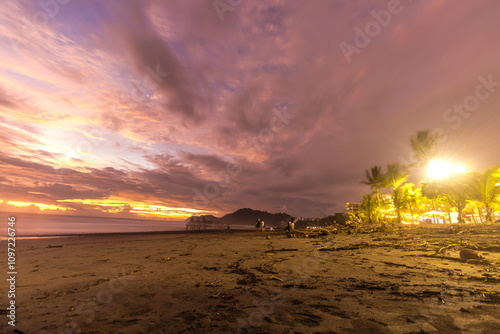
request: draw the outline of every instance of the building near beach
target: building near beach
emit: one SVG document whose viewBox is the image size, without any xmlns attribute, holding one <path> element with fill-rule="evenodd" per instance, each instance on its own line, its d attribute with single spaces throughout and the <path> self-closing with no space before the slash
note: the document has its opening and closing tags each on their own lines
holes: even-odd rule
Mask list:
<svg viewBox="0 0 500 334">
<path fill-rule="evenodd" d="M 186 231 L 215 230 L 221 230 L 228 225 L 219 218 L 212 216 L 192 216 L 186 220 Z"/>
</svg>

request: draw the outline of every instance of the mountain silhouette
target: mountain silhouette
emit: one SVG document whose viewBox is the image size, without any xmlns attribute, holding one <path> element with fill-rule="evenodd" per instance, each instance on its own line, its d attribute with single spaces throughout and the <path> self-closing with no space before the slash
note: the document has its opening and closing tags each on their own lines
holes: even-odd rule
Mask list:
<svg viewBox="0 0 500 334">
<path fill-rule="evenodd" d="M 219 218 L 212 215 L 206 215 L 196 216 L 206 221 L 210 221 L 214 223 L 226 223 L 230 221 L 231 224 L 242 225 L 254 225 L 257 219 L 260 219 L 265 221 L 267 227 L 285 226 L 287 222 L 291 221 L 292 216 L 288 214 L 284 213 L 270 213 L 265 211 L 255 210 L 248 208 L 243 208 Z M 187 222 L 191 221 L 193 217 L 189 217 L 186 221 Z"/>
</svg>

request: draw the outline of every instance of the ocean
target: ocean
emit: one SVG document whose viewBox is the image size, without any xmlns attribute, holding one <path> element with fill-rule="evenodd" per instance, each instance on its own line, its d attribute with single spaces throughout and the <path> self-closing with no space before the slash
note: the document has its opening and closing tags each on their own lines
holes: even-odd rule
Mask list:
<svg viewBox="0 0 500 334">
<path fill-rule="evenodd" d="M 8 217 L 16 216 L 16 222 L 14 226 L 16 237 L 46 237 L 60 235 L 85 234 L 106 233 L 141 232 L 166 231 L 184 231 L 186 227 L 185 221 L 168 221 L 148 220 L 113 218 L 66 216 L 47 214 L 25 213 L 12 213 L 0 212 L 0 235 L 4 240 L 7 235 L 9 224 Z"/>
</svg>

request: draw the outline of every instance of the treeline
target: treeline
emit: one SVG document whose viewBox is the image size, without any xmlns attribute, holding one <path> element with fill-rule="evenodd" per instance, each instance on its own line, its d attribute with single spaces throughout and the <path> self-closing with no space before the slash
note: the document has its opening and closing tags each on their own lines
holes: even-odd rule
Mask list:
<svg viewBox="0 0 500 334">
<path fill-rule="evenodd" d="M 308 227 L 324 227 L 331 226 L 335 225 L 335 221 L 337 224 L 337 226 L 345 226 L 349 218 L 347 214 L 341 213 L 336 213 L 336 214 L 321 218 L 316 218 L 306 219 L 300 220 L 295 223 L 295 228 L 300 229 L 305 229 Z"/>
<path fill-rule="evenodd" d="M 360 205 L 360 211 L 356 213 L 351 213 L 351 219 L 366 222 L 378 222 L 383 225 L 388 223 L 417 222 L 424 213 L 432 211 L 440 211 L 448 213 L 445 220 L 452 222 L 452 212 L 457 216 L 458 222 L 465 222 L 465 215 L 471 215 L 471 222 L 495 222 L 495 212 L 500 206 L 500 167 L 492 166 L 481 172 L 475 171 L 466 172 L 462 167 L 451 170 L 451 166 L 444 161 L 438 163 L 439 153 L 438 143 L 440 136 L 436 134 L 431 134 L 429 130 L 424 130 L 410 138 L 410 145 L 416 161 L 408 165 L 397 163 L 388 164 L 384 170 L 379 166 L 375 166 L 365 171 L 365 178 L 360 182 L 371 187 L 371 192 L 363 195 L 363 199 Z M 434 162 L 434 168 L 443 168 L 442 174 L 437 177 L 428 177 L 421 181 L 419 186 L 409 182 L 410 172 L 432 167 Z M 380 192 L 383 188 L 390 190 L 390 195 L 384 195 Z"/>
</svg>

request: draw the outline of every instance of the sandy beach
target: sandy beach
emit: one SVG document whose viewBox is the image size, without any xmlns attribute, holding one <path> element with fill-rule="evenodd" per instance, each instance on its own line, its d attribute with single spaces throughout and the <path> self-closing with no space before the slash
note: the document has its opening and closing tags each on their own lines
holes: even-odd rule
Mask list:
<svg viewBox="0 0 500 334">
<path fill-rule="evenodd" d="M 243 232 L 118 234 L 27 240 L 17 240 L 16 327 L 8 326 L 5 313 L 7 281 L 2 279 L 2 333 L 9 333 L 338 333 L 497 333 L 500 325 L 500 226 L 496 225 L 426 228 L 406 228 L 389 233 L 347 233 L 305 238 L 287 238 L 285 234 L 274 232 Z M 465 261 L 458 254 L 462 248 L 476 249 L 483 259 Z M 6 242 L 2 240 L 1 256 L 6 259 Z"/>
</svg>

